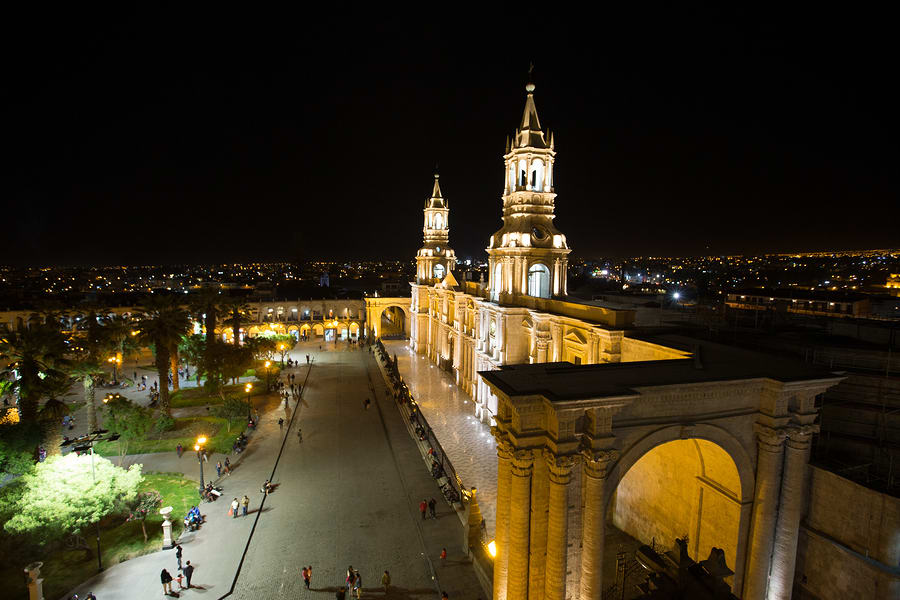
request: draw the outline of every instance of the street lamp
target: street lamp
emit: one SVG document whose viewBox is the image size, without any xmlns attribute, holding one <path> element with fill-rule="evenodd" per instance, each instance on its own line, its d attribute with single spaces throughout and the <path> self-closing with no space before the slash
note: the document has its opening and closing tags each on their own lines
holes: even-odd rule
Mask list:
<svg viewBox="0 0 900 600">
<path fill-rule="evenodd" d="M 194 448 L 197 453 L 198 461 L 200 465 L 201 487 L 200 485 L 201 492 L 205 488 L 203 466 L 203 461 L 201 453 L 203 449 L 203 445 L 207 442 L 207 438 L 205 436 L 201 436 L 197 438 Z"/>
<path fill-rule="evenodd" d="M 251 404 L 250 395 L 253 387 L 252 383 L 247 383 L 245 386 L 245 392 L 247 393 L 248 415 L 248 424 L 251 419 L 252 421 L 251 408 Z"/>
<path fill-rule="evenodd" d="M 269 370 L 271 365 L 271 361 L 266 360 L 268 361 L 265 361 L 264 366 L 266 374 L 266 391 L 268 392 L 270 391 L 269 376 Z"/>
<path fill-rule="evenodd" d="M 284 364 L 284 353 L 285 345 L 280 343 L 278 347 L 281 354 L 281 365 L 283 368 Z"/>
<path fill-rule="evenodd" d="M 120 358 L 117 353 L 116 355 L 110 357 L 106 360 L 113 365 L 114 384 L 118 384 L 117 374 L 117 370 L 122 361 L 121 356 Z"/>
<path fill-rule="evenodd" d="M 102 429 L 98 429 L 85 436 L 65 441 L 61 445 L 61 447 L 73 446 L 73 451 L 80 452 L 89 451 L 91 456 L 92 478 L 93 483 L 96 483 L 96 478 L 94 464 L 94 454 L 93 447 L 96 442 L 101 441 L 114 441 L 120 438 L 120 434 L 113 434 L 105 436 L 109 430 Z M 100 541 L 100 535 L 99 520 L 95 523 L 98 566 L 98 572 L 103 571 Z M 109 401 L 104 398 L 104 402 Z"/>
</svg>

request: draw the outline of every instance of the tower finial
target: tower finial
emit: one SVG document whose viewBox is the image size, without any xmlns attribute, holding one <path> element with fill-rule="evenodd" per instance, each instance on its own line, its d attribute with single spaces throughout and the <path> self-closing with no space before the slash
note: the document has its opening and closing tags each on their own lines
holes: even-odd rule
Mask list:
<svg viewBox="0 0 900 600">
<path fill-rule="evenodd" d="M 533 74 L 534 66 L 533 62 L 530 62 L 528 73 L 528 82 L 525 87 L 526 91 L 530 94 L 534 92 L 535 88 L 533 81 Z"/>
</svg>

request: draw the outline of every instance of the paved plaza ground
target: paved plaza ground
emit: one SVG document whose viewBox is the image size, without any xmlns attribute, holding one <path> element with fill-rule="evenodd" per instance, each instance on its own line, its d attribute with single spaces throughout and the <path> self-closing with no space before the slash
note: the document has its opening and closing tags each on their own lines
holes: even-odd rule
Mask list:
<svg viewBox="0 0 900 600">
<path fill-rule="evenodd" d="M 452 599 L 485 597 L 462 550 L 463 528 L 454 511 L 443 500 L 397 410 L 386 394 L 372 354 L 357 346 L 328 343 L 321 352 L 317 341 L 299 344 L 290 356 L 303 362 L 308 352 L 314 361 L 299 408 L 294 402 L 265 411 L 259 428 L 231 476 L 220 480 L 225 495 L 216 503 L 201 505 L 208 522 L 197 532 L 183 536 L 184 557 L 196 566 L 193 583 L 201 587 L 183 592 L 186 597 L 220 598 L 234 585 L 233 598 L 330 598 L 343 581 L 348 564 L 361 571 L 366 596 L 397 599 L 436 598 L 445 589 Z M 125 598 L 137 600 L 162 597 L 159 574 L 163 567 L 176 574 L 174 550 L 158 552 L 115 565 L 70 592 L 82 595 L 92 590 L 100 599 Z M 142 462 L 147 470 L 179 471 L 198 479 L 198 462 L 189 454 L 163 453 L 129 458 L 129 462 Z M 250 517 L 233 519 L 226 516 L 230 499 L 246 493 L 252 498 Z M 438 498 L 438 520 L 421 521 L 417 507 L 421 498 Z M 260 509 L 260 484 L 270 476 L 278 486 Z M 313 565 L 312 590 L 304 590 L 299 572 L 303 565 Z M 390 570 L 394 586 L 386 596 L 379 586 L 383 570 Z M 276 421 L 281 415 L 289 421 L 297 410 L 292 427 L 280 431 Z M 307 366 L 293 369 L 299 381 L 306 376 Z M 367 396 L 376 401 L 367 412 L 362 403 Z M 443 564 L 438 555 L 445 546 L 449 557 Z M 303 444 L 297 443 L 296 428 L 303 430 Z M 222 457 L 213 455 L 209 464 Z"/>
<path fill-rule="evenodd" d="M 496 444 L 488 425 L 475 419 L 473 401 L 456 385 L 453 375 L 439 369 L 426 357 L 412 351 L 407 341 L 386 340 L 383 344 L 391 357 L 396 355 L 400 373 L 410 390 L 414 398 L 466 487 L 477 487 L 479 503 L 486 524 L 488 537 L 493 538 L 496 511 L 497 469 Z"/>
</svg>

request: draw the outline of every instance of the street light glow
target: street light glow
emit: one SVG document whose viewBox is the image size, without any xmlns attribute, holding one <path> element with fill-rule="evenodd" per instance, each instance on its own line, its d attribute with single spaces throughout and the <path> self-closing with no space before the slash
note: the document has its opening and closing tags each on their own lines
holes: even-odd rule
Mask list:
<svg viewBox="0 0 900 600">
<path fill-rule="evenodd" d="M 496 557 L 497 553 L 497 548 L 494 539 L 487 544 L 487 549 L 489 553 L 492 557 Z"/>
<path fill-rule="evenodd" d="M 207 442 L 207 438 L 204 436 L 199 436 L 197 440 L 197 444 L 202 445 L 206 443 Z"/>
</svg>

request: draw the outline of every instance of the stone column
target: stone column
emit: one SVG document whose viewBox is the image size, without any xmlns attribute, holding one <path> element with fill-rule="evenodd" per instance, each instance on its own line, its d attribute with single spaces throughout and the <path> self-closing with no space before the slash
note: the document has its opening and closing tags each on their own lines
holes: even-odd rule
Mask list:
<svg viewBox="0 0 900 600">
<path fill-rule="evenodd" d="M 600 600 L 603 589 L 602 574 L 605 528 L 604 488 L 609 467 L 618 457 L 618 451 L 598 451 L 584 450 L 583 455 L 583 479 L 584 495 L 582 546 L 582 567 L 580 600 Z"/>
<path fill-rule="evenodd" d="M 565 600 L 566 590 L 568 523 L 567 489 L 570 481 L 574 459 L 570 456 L 557 456 L 545 450 L 544 455 L 549 471 L 549 497 L 545 583 L 544 600 Z"/>
<path fill-rule="evenodd" d="M 42 562 L 33 562 L 24 568 L 25 578 L 29 600 L 44 600 L 42 588 L 43 580 L 40 576 L 40 570 L 43 564 Z"/>
<path fill-rule="evenodd" d="M 817 424 L 788 428 L 781 488 L 768 593 L 768 600 L 789 600 L 792 594 L 796 561 L 799 527 L 804 504 L 805 480 L 809 458 L 811 437 L 818 428 Z"/>
<path fill-rule="evenodd" d="M 753 508 L 753 512 L 743 596 L 744 600 L 766 600 L 769 571 L 773 547 L 778 505 L 781 491 L 782 469 L 785 436 L 784 432 L 757 423 L 758 449 L 756 483 Z"/>
<path fill-rule="evenodd" d="M 493 600 L 507 600 L 507 560 L 509 555 L 508 542 L 510 506 L 510 488 L 512 449 L 509 443 L 501 433 L 494 427 L 492 431 L 497 440 L 498 464 L 497 497 L 495 524 L 495 536 L 496 554 L 494 558 L 493 581 Z"/>
<path fill-rule="evenodd" d="M 168 506 L 160 509 L 159 513 L 163 516 L 164 520 L 162 524 L 163 534 L 163 549 L 171 549 L 174 545 L 172 535 L 172 527 L 173 525 L 170 516 L 173 510 L 173 506 Z"/>
<path fill-rule="evenodd" d="M 509 512 L 508 549 L 508 571 L 507 600 L 528 600 L 529 533 L 531 478 L 534 458 L 533 451 L 525 449 L 515 451 L 511 466 Z"/>
</svg>

